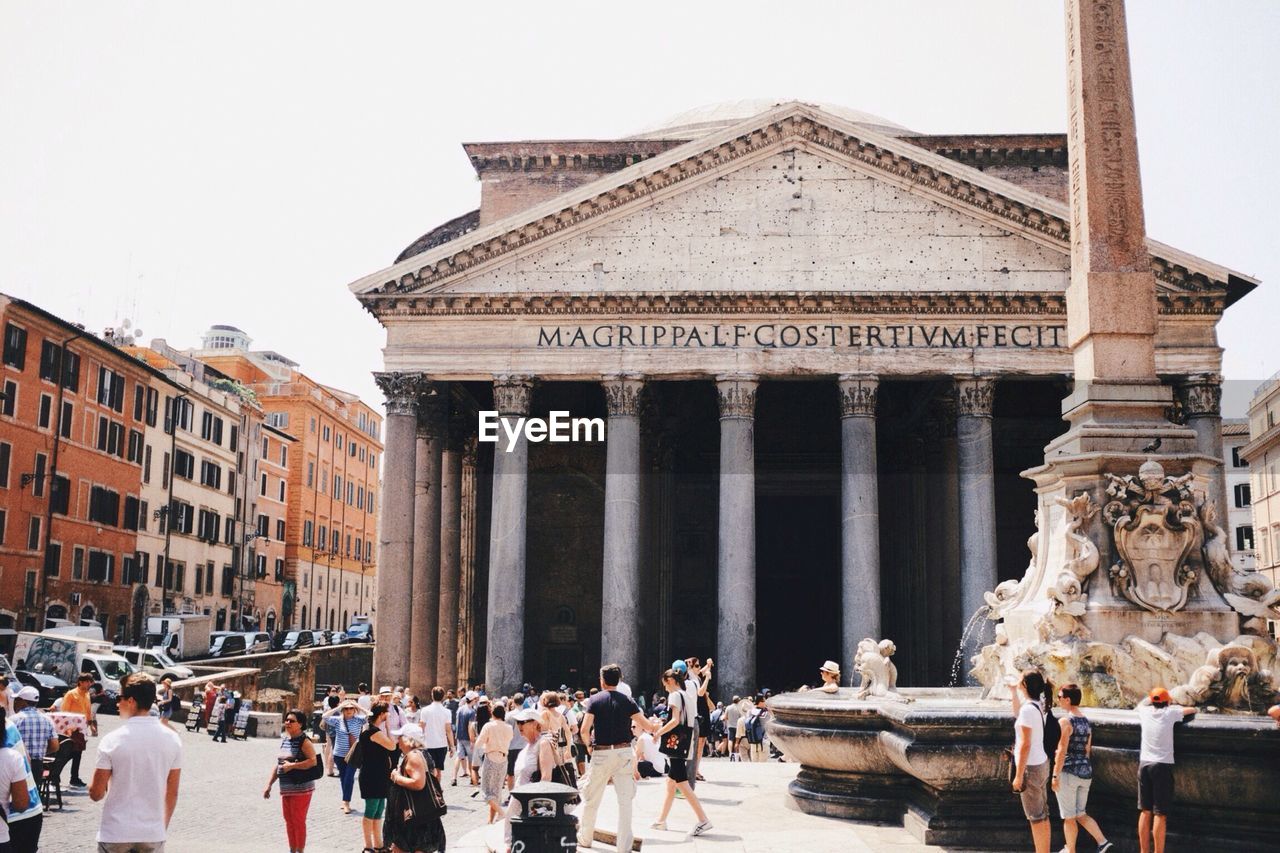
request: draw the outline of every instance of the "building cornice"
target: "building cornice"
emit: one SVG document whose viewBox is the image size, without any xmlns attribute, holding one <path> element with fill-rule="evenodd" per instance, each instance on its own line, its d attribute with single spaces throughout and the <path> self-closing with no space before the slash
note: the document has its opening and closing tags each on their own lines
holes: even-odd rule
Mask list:
<svg viewBox="0 0 1280 853">
<path fill-rule="evenodd" d="M 791 314 L 796 315 L 854 314 L 859 315 L 921 315 L 1066 317 L 1065 296 L 1061 292 L 1011 291 L 905 291 L 871 292 L 818 291 L 714 292 L 665 292 L 473 294 L 451 293 L 408 293 L 387 296 L 365 306 L 382 319 L 421 316 L 530 316 L 621 315 L 630 316 Z M 1220 315 L 1226 299 L 1222 293 L 1179 294 L 1162 292 L 1158 295 L 1161 315 Z"/>
<path fill-rule="evenodd" d="M 626 206 L 671 195 L 678 187 L 739 160 L 792 143 L 827 151 L 920 190 L 927 195 L 1066 253 L 1069 249 L 1069 212 L 1066 205 L 906 142 L 866 130 L 801 104 L 789 104 L 722 132 L 691 142 L 606 176 L 581 188 L 432 250 L 356 282 L 351 288 L 367 304 L 387 295 L 436 289 L 448 280 L 493 263 L 532 244 L 571 230 L 582 230 L 585 224 Z M 1235 274 L 1150 240 L 1156 278 L 1178 290 L 1222 289 Z"/>
</svg>

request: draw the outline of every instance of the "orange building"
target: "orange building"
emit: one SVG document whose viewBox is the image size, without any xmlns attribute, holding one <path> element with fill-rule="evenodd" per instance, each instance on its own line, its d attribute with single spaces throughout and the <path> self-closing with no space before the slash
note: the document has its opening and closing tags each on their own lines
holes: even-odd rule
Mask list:
<svg viewBox="0 0 1280 853">
<path fill-rule="evenodd" d="M 138 530 L 148 515 L 140 500 L 145 432 L 158 418 L 157 385 L 171 384 L 166 377 L 113 345 L 25 301 L 0 295 L 0 327 L 3 331 L 3 356 L 0 373 L 3 401 L 0 405 L 0 629 L 41 630 L 51 619 L 97 622 L 108 637 L 122 640 L 134 634 L 144 616 L 148 567 L 138 562 Z"/>
<path fill-rule="evenodd" d="M 269 426 L 295 440 L 288 445 L 285 514 L 283 613 L 290 615 L 280 626 L 344 630 L 354 616 L 371 614 L 375 599 L 379 495 L 379 464 L 382 452 L 381 415 L 354 395 L 319 383 L 303 374 L 296 363 L 273 351 L 249 350 L 250 340 L 241 330 L 228 326 L 214 326 L 206 334 L 201 348 L 189 353 L 255 391 Z M 269 491 L 273 488 L 272 471 L 265 470 Z"/>
</svg>

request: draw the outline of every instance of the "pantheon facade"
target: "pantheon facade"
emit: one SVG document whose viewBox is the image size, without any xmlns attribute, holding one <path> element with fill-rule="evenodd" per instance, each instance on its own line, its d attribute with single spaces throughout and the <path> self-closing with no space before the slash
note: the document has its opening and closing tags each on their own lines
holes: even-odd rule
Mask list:
<svg viewBox="0 0 1280 853">
<path fill-rule="evenodd" d="M 844 107 L 765 100 L 698 109 L 625 139 L 489 142 L 464 145 L 481 183 L 480 207 L 426 233 L 389 266 L 354 283 L 351 290 L 388 332 L 379 382 L 388 398 L 375 677 L 414 687 L 484 681 L 492 688 L 593 683 L 600 662 L 617 661 L 633 686 L 650 688 L 670 659 L 714 656 L 721 693 L 812 683 L 824 658 L 841 660 L 849 684 L 856 645 L 862 637 L 893 638 L 903 684 L 943 684 L 954 678 L 960 640 L 987 591 L 1027 566 L 1037 495 L 1020 471 L 1044 462 L 1044 445 L 1064 431 L 1060 403 L 1072 387 L 1065 298 L 1070 269 L 1066 135 L 925 135 Z M 1221 455 L 1218 318 L 1257 282 L 1209 261 L 1150 240 L 1159 304 L 1157 371 L 1178 393 L 1174 417 L 1196 428 L 1204 455 Z M 478 412 L 495 410 L 510 423 L 559 411 L 606 420 L 605 441 L 478 443 Z"/>
</svg>

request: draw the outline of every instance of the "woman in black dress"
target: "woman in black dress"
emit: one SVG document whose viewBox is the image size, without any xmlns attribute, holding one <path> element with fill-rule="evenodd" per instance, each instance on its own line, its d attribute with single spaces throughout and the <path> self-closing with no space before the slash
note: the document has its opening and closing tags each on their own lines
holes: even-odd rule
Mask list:
<svg viewBox="0 0 1280 853">
<path fill-rule="evenodd" d="M 390 783 L 390 775 L 397 752 L 395 741 L 383 730 L 388 714 L 388 704 L 379 702 L 373 705 L 370 711 L 369 723 L 360 736 L 360 766 L 358 779 L 360 795 L 364 801 L 364 812 L 362 823 L 365 847 L 363 853 L 383 853 L 388 849 L 383 846 L 382 829 Z"/>
<path fill-rule="evenodd" d="M 402 810 L 392 809 L 387 816 L 386 837 L 392 846 L 392 853 L 444 853 L 446 846 L 445 832 L 439 816 L 422 818 L 418 824 L 406 824 Z M 420 791 L 427 785 L 427 776 L 430 771 L 430 760 L 424 748 L 426 736 L 421 727 L 416 725 L 406 725 L 400 732 L 398 739 L 399 748 L 403 756 L 399 767 L 391 772 L 391 783 L 412 791 Z"/>
</svg>

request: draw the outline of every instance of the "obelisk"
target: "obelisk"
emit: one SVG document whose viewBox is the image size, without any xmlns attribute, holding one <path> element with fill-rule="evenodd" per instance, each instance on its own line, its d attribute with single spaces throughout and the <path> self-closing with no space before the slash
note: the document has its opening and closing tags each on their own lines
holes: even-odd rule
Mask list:
<svg viewBox="0 0 1280 853">
<path fill-rule="evenodd" d="M 1164 413 L 1173 398 L 1171 389 L 1161 384 L 1156 371 L 1157 292 L 1146 239 L 1123 0 L 1066 0 L 1071 234 L 1071 275 L 1067 290 L 1068 338 L 1072 350 L 1075 388 L 1062 409 L 1072 428 L 1049 446 L 1048 455 L 1097 452 L 1136 452 L 1159 436 L 1167 451 L 1190 451 L 1187 432 L 1169 423 Z"/>
</svg>

